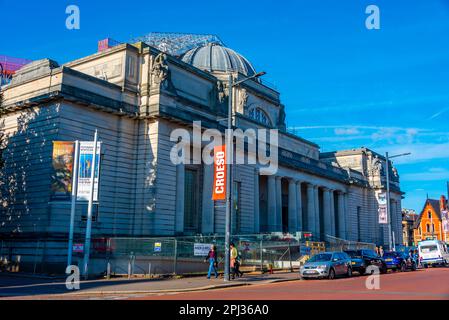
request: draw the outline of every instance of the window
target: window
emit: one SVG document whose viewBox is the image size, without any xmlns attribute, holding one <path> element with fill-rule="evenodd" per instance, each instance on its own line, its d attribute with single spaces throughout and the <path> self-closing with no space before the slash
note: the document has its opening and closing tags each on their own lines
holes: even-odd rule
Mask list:
<svg viewBox="0 0 449 320">
<path fill-rule="evenodd" d="M 185 174 L 185 182 L 184 186 L 185 188 L 184 209 L 184 231 L 187 233 L 195 233 L 199 232 L 199 217 L 198 210 L 199 212 L 198 200 L 198 174 L 196 170 L 192 169 L 186 169 Z"/>
<path fill-rule="evenodd" d="M 250 109 L 249 113 L 249 117 L 254 120 L 260 123 L 271 127 L 272 125 L 267 114 L 261 109 L 257 107 Z"/>
<path fill-rule="evenodd" d="M 432 215 L 431 211 L 428 211 L 428 218 L 431 219 L 432 219 Z"/>
<path fill-rule="evenodd" d="M 428 224 L 426 224 L 426 232 L 430 232 L 430 225 Z"/>
</svg>

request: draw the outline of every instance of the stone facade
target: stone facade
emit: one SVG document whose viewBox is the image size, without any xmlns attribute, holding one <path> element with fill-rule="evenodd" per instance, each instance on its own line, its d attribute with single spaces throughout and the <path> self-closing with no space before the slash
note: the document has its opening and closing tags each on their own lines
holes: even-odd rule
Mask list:
<svg viewBox="0 0 449 320">
<path fill-rule="evenodd" d="M 177 128 L 185 128 L 192 132 L 192 121 L 201 121 L 203 129 L 213 128 L 224 132 L 228 101 L 227 80 L 230 73 L 236 80 L 245 77 L 237 71 L 203 70 L 142 43 L 132 45 L 126 44 L 59 66 L 54 61 L 42 60 L 28 65 L 17 74 L 10 85 L 2 88 L 4 131 L 8 138 L 4 153 L 3 183 L 2 188 L 3 205 L 0 218 L 0 233 L 2 238 L 19 238 L 66 239 L 69 227 L 70 200 L 53 199 L 50 188 L 52 169 L 52 141 L 91 140 L 96 128 L 103 143 L 99 202 L 93 228 L 93 237 L 125 236 L 131 237 L 168 236 L 225 233 L 224 203 L 211 201 L 212 166 L 198 164 L 188 165 L 173 165 L 170 160 L 170 152 L 175 142 L 170 140 L 170 133 Z M 238 213 L 234 214 L 233 225 L 234 233 L 286 232 L 311 231 L 315 238 L 324 239 L 326 235 L 352 240 L 384 244 L 388 242 L 386 227 L 378 223 L 376 193 L 385 190 L 385 158 L 366 148 L 320 154 L 319 146 L 286 131 L 284 109 L 278 92 L 258 81 L 248 81 L 233 90 L 234 126 L 241 129 L 256 128 L 279 128 L 279 169 L 276 175 L 261 175 L 259 165 L 233 165 L 233 175 L 239 198 Z M 401 193 L 397 174 L 393 169 L 391 173 L 391 217 L 397 243 L 402 243 L 401 220 Z M 83 239 L 86 205 L 79 205 L 76 214 L 75 234 Z M 195 216 L 185 216 L 187 210 Z"/>
</svg>

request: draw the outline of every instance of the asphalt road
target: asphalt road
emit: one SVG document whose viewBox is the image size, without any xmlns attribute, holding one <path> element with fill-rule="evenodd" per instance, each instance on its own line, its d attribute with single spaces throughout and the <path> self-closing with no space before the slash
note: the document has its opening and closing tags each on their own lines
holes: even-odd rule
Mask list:
<svg viewBox="0 0 449 320">
<path fill-rule="evenodd" d="M 153 300 L 157 299 L 194 300 L 243 300 L 247 299 L 254 300 L 325 300 L 411 300 L 415 299 L 424 300 L 449 300 L 449 268 L 431 268 L 414 271 L 391 273 L 380 275 L 380 290 L 368 290 L 365 284 L 368 276 L 356 276 L 352 278 L 344 278 L 332 280 L 301 280 L 278 283 L 221 289 L 209 291 L 133 297 L 129 299 L 142 299 Z"/>
</svg>

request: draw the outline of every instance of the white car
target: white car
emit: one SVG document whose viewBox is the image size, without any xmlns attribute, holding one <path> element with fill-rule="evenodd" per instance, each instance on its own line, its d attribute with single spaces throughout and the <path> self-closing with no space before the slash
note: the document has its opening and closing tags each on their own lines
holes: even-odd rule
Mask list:
<svg viewBox="0 0 449 320">
<path fill-rule="evenodd" d="M 425 267 L 436 265 L 449 266 L 449 253 L 447 245 L 445 242 L 437 240 L 426 240 L 418 243 L 419 254 L 421 266 L 422 265 Z"/>
</svg>

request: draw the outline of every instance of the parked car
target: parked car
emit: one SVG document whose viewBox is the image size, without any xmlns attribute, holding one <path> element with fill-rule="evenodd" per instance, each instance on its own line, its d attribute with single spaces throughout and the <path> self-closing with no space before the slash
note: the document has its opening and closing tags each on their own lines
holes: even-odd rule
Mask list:
<svg viewBox="0 0 449 320">
<path fill-rule="evenodd" d="M 346 250 L 343 252 L 347 253 L 350 257 L 351 258 L 351 262 L 352 270 L 357 272 L 362 275 L 363 274 L 365 273 L 366 269 L 366 265 L 364 260 L 361 255 L 360 256 L 359 250 Z"/>
<path fill-rule="evenodd" d="M 415 271 L 417 268 L 417 262 L 415 258 L 411 257 L 407 254 L 402 252 L 389 251 L 391 252 L 386 252 L 383 257 L 386 263 L 388 269 L 390 269 L 394 271 L 402 271 L 411 270 Z"/>
<path fill-rule="evenodd" d="M 443 241 L 435 240 L 426 240 L 418 243 L 418 247 L 420 260 L 421 264 L 425 267 L 436 265 L 446 266 L 449 265 L 449 251 L 447 245 Z"/>
<path fill-rule="evenodd" d="M 361 274 L 365 274 L 365 273 L 369 266 L 374 266 L 378 267 L 381 273 L 387 273 L 387 267 L 385 262 L 383 258 L 378 256 L 373 250 L 365 249 L 358 250 L 348 250 L 344 251 L 351 257 L 353 271 L 357 271 Z"/>
<path fill-rule="evenodd" d="M 343 275 L 350 277 L 352 276 L 352 272 L 351 259 L 346 253 L 342 252 L 323 252 L 315 255 L 308 260 L 300 269 L 300 276 L 302 279 L 317 278 L 325 278 L 334 279 L 336 276 Z"/>
</svg>

